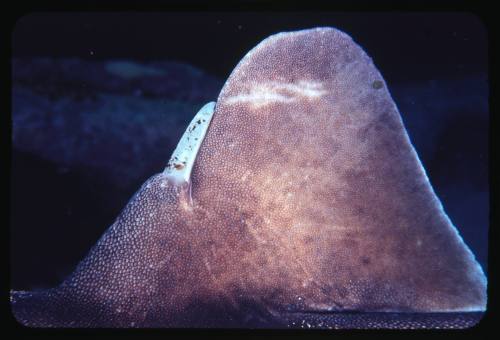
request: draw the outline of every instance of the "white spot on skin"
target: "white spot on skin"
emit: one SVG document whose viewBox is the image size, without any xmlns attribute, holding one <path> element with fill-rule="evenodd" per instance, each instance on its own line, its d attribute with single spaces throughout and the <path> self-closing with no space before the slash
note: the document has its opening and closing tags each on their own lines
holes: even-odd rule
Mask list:
<svg viewBox="0 0 500 340">
<path fill-rule="evenodd" d="M 250 88 L 247 93 L 244 93 L 233 96 L 226 99 L 226 104 L 248 103 L 252 108 L 257 109 L 267 105 L 278 103 L 288 103 L 297 101 L 305 98 L 310 100 L 317 99 L 327 93 L 322 84 L 318 82 L 301 80 L 296 84 L 292 84 L 277 82 L 260 83 Z"/>
</svg>

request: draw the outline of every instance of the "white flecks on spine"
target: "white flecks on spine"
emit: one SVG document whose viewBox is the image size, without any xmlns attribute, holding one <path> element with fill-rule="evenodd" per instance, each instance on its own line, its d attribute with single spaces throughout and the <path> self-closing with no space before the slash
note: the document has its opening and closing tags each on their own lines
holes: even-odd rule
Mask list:
<svg viewBox="0 0 500 340">
<path fill-rule="evenodd" d="M 215 110 L 215 102 L 210 102 L 203 106 L 193 119 L 180 140 L 169 161 L 163 173 L 170 180 L 176 184 L 188 183 L 190 176 L 196 157 L 207 131 Z"/>
</svg>

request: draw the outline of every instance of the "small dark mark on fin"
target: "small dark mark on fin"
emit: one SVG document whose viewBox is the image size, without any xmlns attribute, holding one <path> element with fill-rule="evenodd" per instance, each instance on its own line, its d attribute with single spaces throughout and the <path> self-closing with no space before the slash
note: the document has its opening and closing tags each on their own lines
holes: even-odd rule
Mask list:
<svg viewBox="0 0 500 340">
<path fill-rule="evenodd" d="M 382 81 L 378 80 L 377 80 L 372 83 L 372 87 L 375 89 L 380 89 L 384 86 L 383 85 Z"/>
</svg>

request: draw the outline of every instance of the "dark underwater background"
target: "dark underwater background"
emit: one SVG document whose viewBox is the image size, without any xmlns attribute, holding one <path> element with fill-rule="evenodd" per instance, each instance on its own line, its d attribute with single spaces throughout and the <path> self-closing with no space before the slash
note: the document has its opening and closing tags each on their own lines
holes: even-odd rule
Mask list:
<svg viewBox="0 0 500 340">
<path fill-rule="evenodd" d="M 183 13 L 84 13 L 32 14 L 21 18 L 16 24 L 12 37 L 12 140 L 10 229 L 11 287 L 17 290 L 41 289 L 57 285 L 70 273 L 111 224 L 134 193 L 146 179 L 162 170 L 190 120 L 203 104 L 216 99 L 225 80 L 242 57 L 259 42 L 273 33 L 322 26 L 333 26 L 349 34 L 370 55 L 382 74 L 400 111 L 407 130 L 432 184 L 448 215 L 486 272 L 489 218 L 488 143 L 489 118 L 488 101 L 488 39 L 486 29 L 478 18 L 470 14 L 424 13 L 420 14 L 276 12 L 242 13 L 217 12 Z"/>
</svg>

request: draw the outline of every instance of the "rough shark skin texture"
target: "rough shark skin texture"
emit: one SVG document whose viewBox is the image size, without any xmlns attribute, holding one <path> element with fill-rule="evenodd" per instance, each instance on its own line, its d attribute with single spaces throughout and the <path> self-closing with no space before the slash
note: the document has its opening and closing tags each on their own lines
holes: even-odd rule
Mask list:
<svg viewBox="0 0 500 340">
<path fill-rule="evenodd" d="M 403 126 L 400 116 L 383 79 L 366 53 L 345 34 L 333 28 L 319 28 L 273 35 L 249 52 L 231 74 L 218 98 L 213 118 L 195 161 L 190 181 L 181 184 L 173 183 L 163 172 L 150 178 L 133 197 L 121 214 L 68 279 L 57 288 L 41 292 L 11 292 L 12 307 L 16 319 L 24 325 L 42 327 L 294 327 L 299 319 L 288 317 L 294 313 L 329 313 L 334 316 L 323 328 L 385 328 L 466 327 L 476 322 L 457 318 L 439 323 L 439 318 L 406 318 L 349 316 L 349 312 L 394 312 L 406 314 L 415 313 L 482 311 L 486 309 L 486 279 L 479 265 L 452 225 L 433 191 Z"/>
<path fill-rule="evenodd" d="M 345 34 L 333 29 L 315 29 L 274 35 L 249 52 L 229 78 L 219 96 L 214 117 L 193 173 L 193 193 L 201 203 L 211 201 L 211 209 L 226 217 L 226 224 L 247 237 L 249 245 L 238 251 L 254 287 L 282 287 L 279 304 L 299 302 L 308 309 L 340 309 L 374 311 L 418 311 L 422 312 L 480 310 L 485 308 L 485 278 L 481 269 L 447 217 L 432 189 L 407 135 L 396 107 L 381 76 L 368 56 Z M 225 194 L 214 196 L 201 183 L 206 181 Z M 241 277 L 241 270 L 230 271 Z"/>
</svg>

